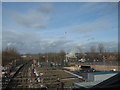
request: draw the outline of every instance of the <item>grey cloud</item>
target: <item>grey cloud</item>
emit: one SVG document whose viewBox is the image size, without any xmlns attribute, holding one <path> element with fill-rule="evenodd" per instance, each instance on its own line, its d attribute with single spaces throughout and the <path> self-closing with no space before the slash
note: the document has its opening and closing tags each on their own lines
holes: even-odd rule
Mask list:
<svg viewBox="0 0 120 90">
<path fill-rule="evenodd" d="M 7 47 L 12 47 L 12 46 L 16 47 L 19 51 L 21 53 L 38 53 L 53 52 L 58 52 L 62 50 L 69 52 L 71 51 L 69 50 L 73 50 L 71 49 L 77 46 L 81 46 L 84 52 L 85 51 L 89 51 L 91 46 L 96 46 L 97 48 L 99 42 L 90 42 L 90 41 L 87 43 L 74 43 L 74 41 L 70 40 L 64 40 L 62 39 L 56 40 L 48 38 L 43 38 L 39 36 L 38 37 L 36 33 L 29 32 L 28 34 L 28 32 L 24 32 L 15 30 L 4 30 L 3 33 L 2 43 L 3 49 Z M 118 42 L 114 41 L 110 41 L 108 42 L 102 42 L 105 47 L 106 50 L 113 51 L 117 51 L 118 49 Z"/>
<path fill-rule="evenodd" d="M 46 28 L 46 26 L 42 24 L 37 24 L 32 26 L 34 28 Z"/>
<path fill-rule="evenodd" d="M 35 9 L 28 10 L 27 12 L 23 13 L 18 12 L 16 11 L 15 13 L 15 10 L 12 14 L 12 17 L 15 22 L 16 23 L 25 27 L 30 28 L 42 28 L 46 27 L 46 26 L 49 21 L 50 19 L 51 21 L 51 15 L 49 14 L 50 12 L 51 11 L 47 9 L 52 9 L 52 5 L 50 4 L 51 5 L 47 4 L 49 5 L 42 5 L 41 9 L 39 9 L 39 12 L 37 8 Z M 49 13 L 46 13 L 47 12 Z"/>
<path fill-rule="evenodd" d="M 52 4 L 44 4 L 40 5 L 40 7 L 38 9 L 38 11 L 45 13 L 49 13 L 50 12 L 54 10 L 52 9 L 54 9 Z"/>
<path fill-rule="evenodd" d="M 75 44 L 74 45 L 73 41 L 67 40 L 54 40 L 49 38 L 48 40 L 46 37 L 46 39 L 39 36 L 38 37 L 36 33 L 24 32 L 16 30 L 4 30 L 3 32 L 2 45 L 3 47 L 1 48 L 5 49 L 7 47 L 16 47 L 19 51 L 21 53 L 37 53 L 52 52 L 59 52 L 61 50 L 68 50 L 74 46 Z"/>
<path fill-rule="evenodd" d="M 98 41 L 94 42 L 90 42 L 82 44 L 80 44 L 83 48 L 84 46 L 84 51 L 89 51 L 91 46 L 94 46 L 98 47 L 98 44 L 101 43 L 102 43 L 105 48 L 106 51 L 118 51 L 118 42 L 116 41 L 110 41 L 106 42 L 102 41 Z"/>
<path fill-rule="evenodd" d="M 89 22 L 85 22 L 78 25 L 74 26 L 70 29 L 72 31 L 70 32 L 85 34 L 83 33 L 88 33 L 93 31 L 104 30 L 106 29 L 107 30 L 111 29 L 113 26 L 117 28 L 117 26 L 113 25 L 110 23 L 112 20 L 108 18 L 106 17 L 108 16 L 103 16 L 105 17 L 101 17 L 93 21 Z"/>
</svg>

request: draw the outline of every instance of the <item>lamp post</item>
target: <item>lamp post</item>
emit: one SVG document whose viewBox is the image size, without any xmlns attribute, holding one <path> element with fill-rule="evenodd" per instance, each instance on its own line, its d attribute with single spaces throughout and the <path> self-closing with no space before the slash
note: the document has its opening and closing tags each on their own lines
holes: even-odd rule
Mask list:
<svg viewBox="0 0 120 90">
<path fill-rule="evenodd" d="M 103 60 L 104 70 L 105 72 L 105 59 L 106 61 L 105 56 L 103 56 Z"/>
<path fill-rule="evenodd" d="M 68 62 L 67 53 L 67 47 L 64 49 L 66 49 L 65 53 L 66 52 L 65 58 L 66 56 L 65 60 L 64 65 L 66 65 L 67 60 Z M 67 32 L 65 32 L 65 41 L 67 38 Z"/>
</svg>

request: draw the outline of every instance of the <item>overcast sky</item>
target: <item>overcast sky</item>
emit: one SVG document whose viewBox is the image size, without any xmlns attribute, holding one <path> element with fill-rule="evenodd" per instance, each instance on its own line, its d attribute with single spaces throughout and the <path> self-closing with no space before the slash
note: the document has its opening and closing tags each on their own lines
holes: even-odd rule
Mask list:
<svg viewBox="0 0 120 90">
<path fill-rule="evenodd" d="M 2 5 L 2 29 L 3 33 L 2 44 L 3 49 L 7 47 L 16 47 L 19 51 L 21 53 L 32 53 L 53 52 L 57 52 L 61 50 L 69 51 L 73 48 L 77 46 L 81 46 L 85 51 L 89 51 L 89 47 L 95 45 L 93 46 L 97 46 L 99 42 L 102 42 L 107 50 L 117 50 L 118 34 L 118 4 L 115 2 L 108 3 L 102 2 L 79 2 L 75 3 L 67 2 L 60 2 L 56 3 L 52 2 L 48 3 L 36 2 L 3 2 Z"/>
</svg>

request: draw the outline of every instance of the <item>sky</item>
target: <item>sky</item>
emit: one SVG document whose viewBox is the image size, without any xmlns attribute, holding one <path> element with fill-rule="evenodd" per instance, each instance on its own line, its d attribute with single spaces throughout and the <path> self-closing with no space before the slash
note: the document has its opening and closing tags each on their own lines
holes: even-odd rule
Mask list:
<svg viewBox="0 0 120 90">
<path fill-rule="evenodd" d="M 80 46 L 83 50 L 84 51 L 89 51 L 91 46 L 98 46 L 98 43 L 103 43 L 104 47 L 105 46 L 106 50 L 116 51 L 118 47 L 118 3 L 116 2 L 48 2 L 17 2 L 3 2 L 2 5 L 2 48 L 4 49 L 7 47 L 15 47 L 21 53 L 35 53 L 54 52 L 58 52 L 62 50 L 63 50 L 68 52 L 77 46 Z"/>
</svg>

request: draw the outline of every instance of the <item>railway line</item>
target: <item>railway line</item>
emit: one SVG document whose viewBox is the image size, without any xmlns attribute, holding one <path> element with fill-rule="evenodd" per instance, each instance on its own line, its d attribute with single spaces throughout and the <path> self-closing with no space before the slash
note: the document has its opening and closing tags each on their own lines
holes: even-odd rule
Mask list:
<svg viewBox="0 0 120 90">
<path fill-rule="evenodd" d="M 7 86 L 3 85 L 2 89 L 5 90 L 10 90 L 14 88 L 27 88 L 29 84 L 28 82 L 30 81 L 28 81 L 30 77 L 28 77 L 27 73 L 28 75 L 28 69 L 31 65 L 32 62 L 30 61 L 26 63 L 19 67 L 17 71 L 12 73 L 13 75 L 12 74 L 11 78 L 9 78 L 5 79 L 9 82 L 5 83 L 7 82 L 5 81 L 2 82 L 7 84 L 5 85 Z"/>
<path fill-rule="evenodd" d="M 18 65 L 17 67 L 15 67 L 13 71 L 8 73 L 4 76 L 2 78 L 2 88 L 3 90 L 7 88 L 11 82 L 12 78 L 14 78 L 19 71 L 23 66 L 23 64 Z"/>
</svg>

